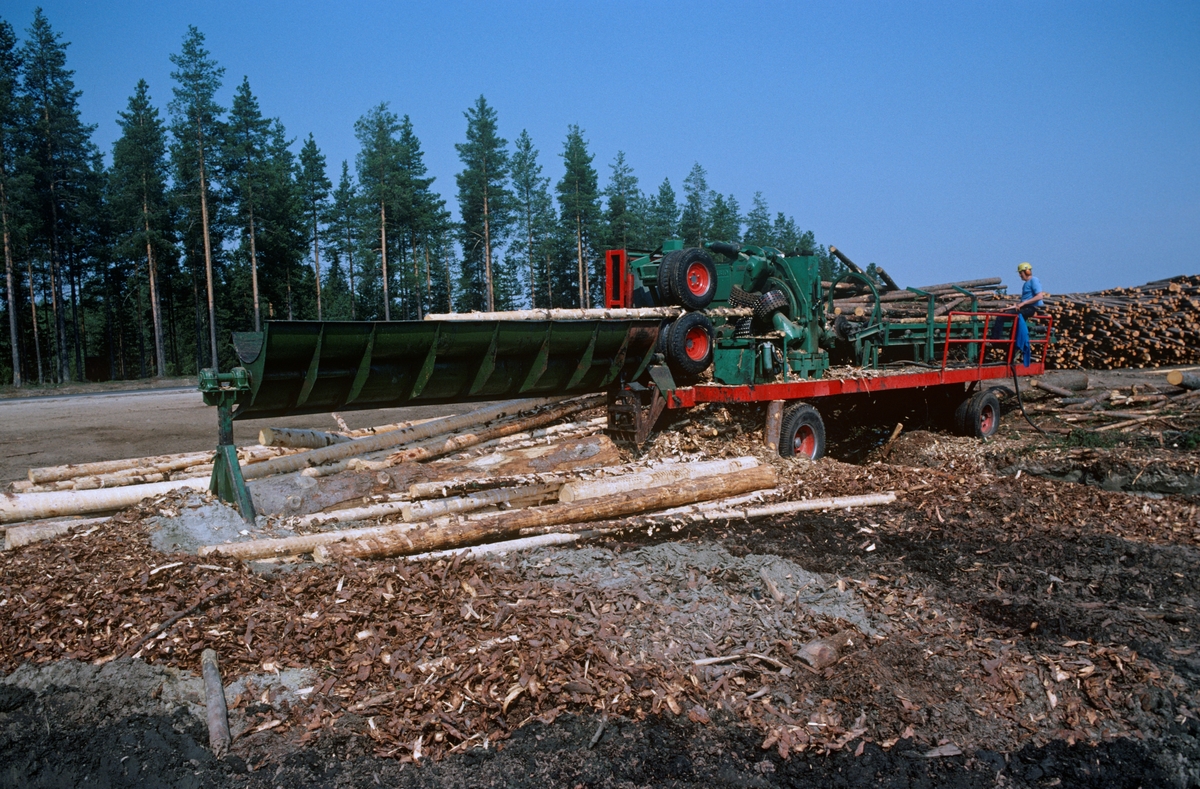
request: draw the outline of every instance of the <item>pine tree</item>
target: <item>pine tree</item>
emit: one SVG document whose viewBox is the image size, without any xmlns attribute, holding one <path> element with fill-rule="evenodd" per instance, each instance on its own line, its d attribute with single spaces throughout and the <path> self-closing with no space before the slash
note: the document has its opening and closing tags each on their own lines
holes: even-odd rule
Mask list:
<svg viewBox="0 0 1200 789">
<path fill-rule="evenodd" d="M 73 71 L 66 68 L 66 45 L 52 29 L 41 9 L 37 9 L 21 54 L 24 67 L 23 91 L 29 113 L 31 185 L 30 192 L 36 202 L 32 240 L 49 261 L 49 288 L 54 320 L 55 347 L 59 381 L 71 379 L 66 313 L 64 278 L 70 275 L 67 244 L 79 211 L 84 205 L 95 147 L 89 138 L 96 127 L 81 123 L 77 103 L 81 92 L 74 88 Z M 77 373 L 82 380 L 83 371 L 78 364 Z M 78 357 L 79 350 L 77 341 L 74 345 Z"/>
<path fill-rule="evenodd" d="M 752 202 L 753 207 L 746 217 L 746 229 L 744 237 L 745 243 L 756 246 L 763 247 L 772 246 L 772 230 L 769 210 L 762 192 L 758 191 L 754 195 Z"/>
<path fill-rule="evenodd" d="M 593 156 L 589 153 L 580 128 L 576 124 L 569 127 L 562 155 L 566 171 L 556 187 L 560 209 L 560 223 L 564 236 L 570 237 L 574 248 L 578 289 L 579 306 L 586 309 L 591 305 L 593 287 L 602 283 L 602 275 L 597 259 L 597 249 L 601 239 L 600 212 L 597 171 L 592 167 Z"/>
<path fill-rule="evenodd" d="M 454 145 L 464 168 L 456 177 L 461 220 L 460 239 L 463 255 L 457 304 L 460 311 L 484 309 L 491 312 L 495 308 L 493 273 L 496 251 L 506 234 L 509 225 L 511 196 L 507 188 L 509 165 L 507 141 L 498 134 L 496 111 L 487 104 L 483 95 L 464 114 L 467 120 L 466 142 Z"/>
<path fill-rule="evenodd" d="M 514 260 L 518 258 L 528 277 L 528 303 L 531 308 L 551 306 L 551 294 L 549 290 L 549 272 L 545 269 L 554 234 L 555 216 L 549 190 L 550 179 L 541 175 L 542 167 L 538 160 L 538 153 L 527 131 L 523 130 L 516 141 L 511 163 L 515 247 L 520 246 L 519 256 L 514 248 L 509 248 Z"/>
<path fill-rule="evenodd" d="M 301 199 L 303 203 L 312 248 L 314 273 L 316 288 L 317 319 L 322 321 L 322 301 L 319 240 L 321 235 L 320 226 L 327 211 L 332 184 L 326 174 L 326 161 L 316 144 L 311 132 L 301 150 L 299 158 L 300 168 L 298 179 Z"/>
<path fill-rule="evenodd" d="M 131 258 L 139 252 L 145 256 L 153 335 L 156 376 L 166 376 L 166 362 L 157 260 L 172 243 L 169 210 L 166 194 L 167 167 L 166 156 L 166 131 L 157 109 L 152 105 L 145 80 L 139 81 L 125 111 L 118 114 L 122 135 L 114 145 L 110 182 L 111 208 L 116 231 L 121 239 L 122 251 Z"/>
<path fill-rule="evenodd" d="M 648 213 L 649 219 L 647 234 L 650 246 L 656 248 L 665 240 L 678 237 L 679 233 L 680 210 L 677 203 L 677 197 L 668 179 L 664 178 L 655 197 L 651 199 Z"/>
<path fill-rule="evenodd" d="M 214 260 L 209 211 L 209 160 L 219 142 L 219 117 L 225 110 L 215 103 L 215 95 L 221 84 L 224 68 L 218 66 L 204 46 L 205 36 L 194 26 L 189 26 L 180 54 L 171 54 L 170 59 L 176 69 L 170 76 L 176 82 L 169 108 L 172 118 L 173 147 L 172 151 L 175 167 L 175 185 L 185 210 L 191 217 L 184 217 L 183 226 L 199 225 L 206 283 L 211 365 L 215 370 L 219 364 L 214 287 Z M 189 260 L 193 260 L 197 251 L 191 244 L 184 244 Z M 198 207 L 199 223 L 190 220 Z M 197 343 L 201 343 L 198 330 Z"/>
<path fill-rule="evenodd" d="M 401 189 L 400 151 L 396 136 L 400 130 L 399 118 L 389 110 L 387 103 L 380 103 L 355 123 L 355 132 L 361 148 L 355 160 L 363 199 L 377 215 L 376 236 L 379 241 L 383 315 L 385 321 L 390 321 L 391 309 L 390 273 L 388 267 L 388 221 L 394 221 L 395 208 Z"/>
<path fill-rule="evenodd" d="M 709 239 L 709 215 L 711 204 L 711 196 L 707 181 L 707 173 L 699 163 L 695 163 L 683 182 L 684 202 L 680 219 L 679 232 L 683 239 L 685 247 L 698 247 Z"/>
<path fill-rule="evenodd" d="M 610 166 L 611 173 L 609 182 L 604 191 L 607 204 L 604 216 L 605 232 L 605 245 L 612 248 L 626 249 L 639 242 L 645 233 L 645 228 L 641 226 L 644 220 L 639 211 L 639 204 L 642 199 L 638 185 L 638 180 L 625 160 L 624 151 L 619 151 Z"/>
<path fill-rule="evenodd" d="M 8 22 L 0 19 L 0 227 L 2 231 L 6 284 L 6 298 L 12 365 L 12 382 L 14 387 L 22 387 L 21 356 L 21 340 L 18 321 L 17 290 L 15 271 L 15 232 L 17 221 L 14 211 L 18 179 L 17 164 L 22 154 L 21 119 L 25 114 L 18 91 L 21 66 L 14 30 Z"/>
<path fill-rule="evenodd" d="M 261 322 L 257 214 L 261 214 L 266 168 L 266 150 L 271 122 L 262 116 L 258 99 L 253 95 L 247 78 L 243 78 L 235 93 L 221 141 L 221 159 L 222 171 L 230 205 L 237 219 L 249 263 L 254 330 L 261 331 Z"/>
<path fill-rule="evenodd" d="M 326 239 L 327 249 L 331 250 L 335 260 L 340 260 L 344 263 L 348 280 L 349 311 L 348 316 L 350 320 L 357 320 L 357 304 L 358 294 L 355 284 L 355 268 L 357 264 L 356 240 L 361 224 L 359 200 L 356 186 L 351 178 L 348 164 L 344 159 L 338 186 L 333 193 L 326 222 L 327 234 Z"/>
<path fill-rule="evenodd" d="M 261 187 L 262 191 L 260 249 L 267 296 L 275 305 L 282 305 L 288 320 L 315 318 L 315 286 L 312 270 L 304 262 L 308 247 L 307 220 L 300 187 L 297 181 L 298 165 L 282 123 L 273 118 L 267 137 Z"/>
</svg>

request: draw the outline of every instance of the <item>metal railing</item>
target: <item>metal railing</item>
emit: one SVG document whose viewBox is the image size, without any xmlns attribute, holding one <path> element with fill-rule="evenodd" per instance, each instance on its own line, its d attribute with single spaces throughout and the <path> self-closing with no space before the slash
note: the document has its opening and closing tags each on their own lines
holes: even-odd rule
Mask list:
<svg viewBox="0 0 1200 789">
<path fill-rule="evenodd" d="M 946 334 L 943 351 L 942 370 L 947 369 L 952 344 L 977 348 L 975 366 L 984 367 L 988 348 L 1003 349 L 1004 366 L 1011 366 L 1016 352 L 1017 312 L 966 312 L 952 311 L 946 314 Z M 1053 317 L 1046 314 L 1036 314 L 1030 318 L 1025 319 L 1033 349 L 1031 361 L 1038 361 L 1038 346 L 1041 348 L 1040 363 L 1045 365 L 1053 326 Z M 983 331 L 979 337 L 953 337 L 951 329 L 955 316 L 962 316 L 976 325 L 978 319 L 983 318 Z M 1007 339 L 991 338 L 992 329 L 1001 321 L 1010 321 Z"/>
</svg>

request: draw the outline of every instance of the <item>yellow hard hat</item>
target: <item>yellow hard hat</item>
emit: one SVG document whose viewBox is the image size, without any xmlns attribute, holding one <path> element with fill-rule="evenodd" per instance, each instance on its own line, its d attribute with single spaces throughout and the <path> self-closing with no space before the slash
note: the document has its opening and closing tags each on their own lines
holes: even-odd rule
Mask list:
<svg viewBox="0 0 1200 789">
<path fill-rule="evenodd" d="M 1023 262 L 1018 265 L 1017 270 L 1018 272 L 1027 271 L 1031 271 L 1032 267 L 1030 263 L 1026 262 Z"/>
</svg>

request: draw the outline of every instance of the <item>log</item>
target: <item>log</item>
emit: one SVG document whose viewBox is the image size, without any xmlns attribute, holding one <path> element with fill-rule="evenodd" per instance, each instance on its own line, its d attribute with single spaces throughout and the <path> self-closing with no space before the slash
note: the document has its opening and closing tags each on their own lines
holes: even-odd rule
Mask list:
<svg viewBox="0 0 1200 789">
<path fill-rule="evenodd" d="M 91 526 L 108 521 L 107 516 L 98 518 L 51 521 L 39 521 L 10 525 L 4 531 L 4 550 L 11 550 L 31 543 L 53 539 L 64 536 L 84 527 Z"/>
<path fill-rule="evenodd" d="M 452 514 L 472 511 L 515 502 L 542 501 L 555 499 L 563 483 L 545 483 L 541 484 L 488 490 L 463 496 L 404 503 L 401 508 L 403 520 L 411 522 L 427 520 Z"/>
<path fill-rule="evenodd" d="M 768 402 L 764 435 L 764 446 L 771 452 L 777 452 L 780 438 L 784 401 L 778 400 Z"/>
<path fill-rule="evenodd" d="M 117 511 L 133 505 L 146 498 L 158 496 L 171 491 L 187 488 L 200 490 L 208 488 L 208 479 L 199 478 L 96 490 L 14 494 L 0 497 L 0 523 L 9 523 L 74 515 L 78 515 Z"/>
<path fill-rule="evenodd" d="M 222 760 L 228 752 L 231 743 L 224 686 L 221 678 L 216 651 L 206 648 L 201 654 L 201 666 L 205 689 L 206 715 L 210 747 L 217 758 Z"/>
<path fill-rule="evenodd" d="M 1179 386 L 1191 390 L 1195 390 L 1200 389 L 1200 374 L 1172 370 L 1167 375 L 1167 382 L 1174 386 Z"/>
<path fill-rule="evenodd" d="M 638 463 L 598 468 L 587 467 L 574 470 L 555 473 L 539 473 L 465 478 L 456 478 L 414 483 L 408 487 L 408 498 L 412 500 L 439 498 L 513 486 L 549 483 L 564 483 L 590 473 L 598 473 L 607 476 L 646 470 L 648 466 L 644 463 Z"/>
<path fill-rule="evenodd" d="M 355 439 L 342 434 L 309 429 L 270 427 L 261 430 L 259 434 L 259 443 L 265 446 L 272 446 L 294 448 L 306 448 L 313 449 L 348 442 Z"/>
<path fill-rule="evenodd" d="M 418 553 L 504 538 L 526 528 L 604 519 L 724 497 L 776 486 L 775 470 L 768 466 L 758 466 L 721 477 L 692 480 L 642 491 L 615 494 L 606 498 L 550 505 L 469 522 L 462 522 L 441 527 L 397 532 L 320 547 L 314 550 L 314 559 L 328 561 L 343 558 L 375 558 Z"/>
<path fill-rule="evenodd" d="M 759 461 L 753 457 L 741 457 L 732 459 L 689 463 L 677 463 L 667 464 L 644 472 L 591 480 L 582 480 L 569 482 L 562 486 L 558 493 L 559 502 L 576 502 L 621 493 L 634 492 L 690 480 L 735 472 L 759 466 Z"/>
<path fill-rule="evenodd" d="M 1090 380 L 1088 375 L 1085 371 L 1065 370 L 1061 370 L 1048 374 L 1043 380 L 1060 388 L 1075 392 L 1087 390 L 1090 384 Z"/>
<path fill-rule="evenodd" d="M 463 414 L 443 418 L 402 430 L 391 431 L 263 462 L 243 469 L 243 475 L 249 479 L 290 472 L 336 460 L 389 448 L 478 425 L 508 416 L 525 413 L 535 409 L 562 401 L 563 397 L 552 397 L 510 401 L 482 408 Z"/>
<path fill-rule="evenodd" d="M 1072 397 L 1073 393 L 1069 390 L 1049 384 L 1043 380 L 1037 379 L 1031 379 L 1031 386 L 1035 387 L 1056 395 L 1067 398 Z"/>
<path fill-rule="evenodd" d="M 399 531 L 419 529 L 422 524 L 412 524 L 404 523 L 315 533 L 283 538 L 262 539 L 202 546 L 197 551 L 198 556 L 220 555 L 241 560 L 248 560 L 291 556 L 311 553 L 320 546 L 357 538 L 365 538 L 378 534 L 391 534 Z"/>
<path fill-rule="evenodd" d="M 28 478 L 31 483 L 42 484 L 81 477 L 113 473 L 136 468 L 154 467 L 159 470 L 175 470 L 213 461 L 214 451 L 206 451 L 127 459 L 79 464 L 71 464 L 49 467 L 33 468 L 28 471 Z"/>
<path fill-rule="evenodd" d="M 422 561 L 456 557 L 467 558 L 477 558 L 489 555 L 503 554 L 515 551 L 527 550 L 571 543 L 580 540 L 583 535 L 575 533 L 550 533 L 534 535 L 508 540 L 463 548 L 448 549 L 407 556 L 408 561 Z"/>
</svg>

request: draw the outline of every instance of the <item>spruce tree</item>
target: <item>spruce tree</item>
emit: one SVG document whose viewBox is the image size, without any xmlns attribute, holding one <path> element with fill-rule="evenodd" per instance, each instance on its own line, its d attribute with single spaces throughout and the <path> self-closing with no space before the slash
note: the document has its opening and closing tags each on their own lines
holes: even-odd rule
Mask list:
<svg viewBox="0 0 1200 789">
<path fill-rule="evenodd" d="M 635 244 L 641 244 L 646 229 L 642 226 L 644 218 L 638 208 L 642 198 L 638 185 L 638 180 L 625 160 L 624 151 L 619 151 L 610 166 L 610 180 L 603 193 L 607 202 L 604 216 L 605 234 L 605 245 L 611 248 L 626 249 Z"/>
<path fill-rule="evenodd" d="M 736 244 L 741 241 L 741 226 L 742 222 L 739 203 L 734 195 L 723 196 L 712 190 L 709 199 L 709 213 L 707 223 L 708 240 L 714 240 L 725 241 Z"/>
<path fill-rule="evenodd" d="M 400 130 L 399 118 L 388 109 L 387 103 L 382 103 L 355 122 L 355 133 L 361 147 L 356 159 L 356 165 L 362 198 L 377 218 L 374 235 L 378 239 L 380 256 L 381 295 L 384 321 L 390 321 L 391 309 L 390 273 L 388 266 L 389 241 L 388 236 L 389 222 L 395 222 L 396 205 L 401 193 L 400 149 L 396 136 Z"/>
<path fill-rule="evenodd" d="M 300 187 L 297 181 L 298 166 L 283 125 L 278 119 L 272 119 L 267 138 L 261 185 L 262 191 L 260 249 L 266 294 L 277 307 L 277 312 L 286 311 L 287 320 L 315 318 L 315 287 L 312 270 L 304 263 L 308 247 L 307 220 Z"/>
<path fill-rule="evenodd" d="M 600 207 L 597 172 L 592 166 L 593 156 L 589 153 L 580 128 L 576 124 L 569 127 L 562 155 L 566 171 L 556 187 L 560 209 L 560 224 L 564 237 L 569 237 L 574 251 L 578 289 L 579 307 L 586 309 L 591 307 L 593 286 L 598 287 L 602 279 L 597 251 L 601 242 Z"/>
<path fill-rule="evenodd" d="M 709 239 L 709 215 L 711 204 L 711 195 L 708 187 L 706 170 L 696 162 L 683 183 L 684 201 L 680 219 L 679 232 L 683 239 L 685 247 L 698 247 Z"/>
<path fill-rule="evenodd" d="M 527 131 L 523 130 L 515 142 L 511 165 L 511 177 L 513 198 L 514 244 L 509 251 L 520 263 L 528 277 L 527 286 L 528 303 L 531 308 L 551 306 L 550 280 L 547 266 L 554 235 L 555 217 L 549 189 L 550 179 L 542 176 L 542 167 L 538 160 L 538 153 Z"/>
<path fill-rule="evenodd" d="M 350 175 L 348 163 L 343 159 L 340 179 L 336 189 L 333 193 L 326 220 L 326 244 L 336 260 L 341 260 L 345 267 L 348 284 L 349 320 L 356 320 L 358 292 L 355 286 L 355 277 L 357 238 L 361 225 L 360 208 L 357 188 Z"/>
<path fill-rule="evenodd" d="M 95 127 L 81 123 L 77 103 L 81 92 L 75 89 L 72 71 L 66 68 L 66 47 L 39 7 L 22 50 L 24 107 L 28 113 L 30 190 L 35 202 L 31 242 L 40 248 L 43 257 L 49 261 L 49 292 L 54 318 L 54 336 L 59 381 L 71 380 L 67 329 L 64 279 L 71 275 L 68 244 L 80 211 L 86 206 L 87 190 L 95 148 L 90 139 Z M 82 379 L 84 370 L 77 369 L 78 376 Z"/>
<path fill-rule="evenodd" d="M 761 247 L 771 246 L 772 240 L 772 230 L 769 210 L 762 192 L 758 191 L 754 195 L 752 201 L 753 208 L 746 216 L 746 229 L 744 237 L 745 243 Z"/>
<path fill-rule="evenodd" d="M 666 240 L 679 236 L 679 230 L 680 210 L 678 206 L 676 194 L 667 178 L 665 177 L 656 194 L 650 201 L 648 213 L 649 218 L 647 234 L 650 247 L 657 248 Z"/>
<path fill-rule="evenodd" d="M 261 322 L 257 214 L 261 214 L 267 166 L 266 157 L 270 121 L 262 116 L 258 100 L 252 93 L 248 80 L 245 76 L 236 90 L 221 141 L 221 162 L 226 190 L 231 209 L 236 217 L 249 267 L 254 330 L 261 331 Z"/>
<path fill-rule="evenodd" d="M 407 291 L 411 296 L 406 301 L 406 317 L 423 318 L 429 301 L 429 292 L 432 285 L 431 256 L 429 251 L 430 241 L 450 222 L 444 200 L 431 188 L 435 179 L 427 176 L 427 169 L 419 140 L 415 134 L 411 121 L 407 115 L 401 119 L 399 137 L 399 160 L 402 188 L 399 222 L 409 258 L 409 265 L 405 270 L 405 280 L 410 283 Z"/>
<path fill-rule="evenodd" d="M 483 95 L 464 114 L 467 120 L 466 142 L 454 145 L 464 168 L 456 177 L 461 220 L 459 241 L 463 251 L 458 298 L 456 302 L 460 311 L 483 310 L 491 311 L 495 309 L 493 273 L 497 250 L 508 230 L 511 212 L 511 197 L 507 187 L 509 168 L 507 141 L 498 134 L 496 111 L 487 104 Z"/>
<path fill-rule="evenodd" d="M 172 244 L 169 208 L 166 193 L 167 170 L 166 151 L 166 130 L 157 110 L 150 101 L 146 80 L 139 80 L 126 110 L 120 113 L 118 122 L 123 134 L 114 144 L 112 169 L 109 173 L 112 216 L 123 253 L 131 258 L 144 254 L 149 292 L 156 376 L 166 376 L 166 362 L 158 271 L 158 260 Z"/>
<path fill-rule="evenodd" d="M 326 161 L 316 144 L 313 135 L 310 133 L 301 150 L 299 158 L 300 168 L 298 178 L 298 184 L 306 218 L 310 243 L 312 248 L 314 274 L 316 285 L 317 320 L 323 319 L 322 306 L 320 253 L 319 243 L 321 234 L 320 226 L 327 211 L 332 184 L 326 174 Z"/>
<path fill-rule="evenodd" d="M 170 60 L 176 69 L 170 76 L 176 82 L 169 108 L 172 118 L 171 130 L 174 137 L 172 152 L 175 168 L 175 187 L 185 214 L 181 221 L 184 227 L 198 227 L 200 234 L 198 242 L 192 237 L 184 247 L 190 261 L 194 261 L 197 254 L 196 243 L 202 248 L 206 286 L 211 366 L 215 369 L 219 365 L 214 287 L 214 244 L 211 235 L 209 205 L 209 171 L 213 154 L 219 142 L 219 117 L 225 110 L 214 102 L 224 71 L 211 57 L 204 45 L 204 35 L 194 26 L 189 26 L 180 53 L 171 55 Z"/>
<path fill-rule="evenodd" d="M 0 20 L 0 231 L 2 231 L 5 268 L 6 302 L 12 365 L 12 383 L 14 387 L 22 387 L 21 356 L 21 340 L 18 318 L 17 277 L 15 273 L 15 251 L 17 218 L 15 214 L 17 186 L 20 177 L 17 168 L 22 152 L 21 121 L 25 114 L 18 91 L 21 66 L 14 29 L 7 21 Z"/>
</svg>

